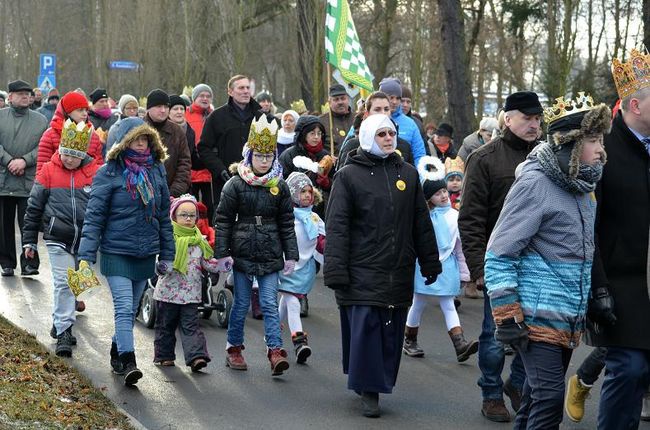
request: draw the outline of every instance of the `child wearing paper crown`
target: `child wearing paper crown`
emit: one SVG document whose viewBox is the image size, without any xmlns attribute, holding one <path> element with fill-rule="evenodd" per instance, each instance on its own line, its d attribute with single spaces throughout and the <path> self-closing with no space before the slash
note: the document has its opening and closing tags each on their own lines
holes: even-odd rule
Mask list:
<svg viewBox="0 0 650 430">
<path fill-rule="evenodd" d="M 445 178 L 447 190 L 449 194 L 449 198 L 452 209 L 459 210 L 461 202 L 462 189 L 464 174 L 464 161 L 459 157 L 455 158 L 447 158 L 445 161 L 445 170 L 446 174 Z"/>
<path fill-rule="evenodd" d="M 92 181 L 99 166 L 92 157 L 86 153 L 91 142 L 92 126 L 84 122 L 76 123 L 68 119 L 62 126 L 61 138 L 58 149 L 42 167 L 37 174 L 28 202 L 23 229 L 23 245 L 27 257 L 32 259 L 37 247 L 39 231 L 43 231 L 43 237 L 48 251 L 54 287 L 53 327 L 50 334 L 57 339 L 56 355 L 64 357 L 72 357 L 72 346 L 76 344 L 76 339 L 72 334 L 72 327 L 75 323 L 75 296 L 68 286 L 67 269 L 78 267 L 77 255 L 86 208 L 90 195 Z"/>
<path fill-rule="evenodd" d="M 433 297 L 438 297 L 440 307 L 443 312 L 449 336 L 453 344 L 458 362 L 463 362 L 478 351 L 478 341 L 474 340 L 468 342 L 465 338 L 454 303 L 454 297 L 460 293 L 461 281 L 469 281 L 469 272 L 462 249 L 458 228 L 458 212 L 451 207 L 444 177 L 445 167 L 437 157 L 426 156 L 421 158 L 418 164 L 418 170 L 423 181 L 423 191 L 430 209 L 430 215 L 434 230 L 439 253 L 439 257 L 443 270 L 434 283 L 426 286 L 425 280 L 416 269 L 413 303 L 407 317 L 403 350 L 406 355 L 419 358 L 425 354 L 416 342 L 422 314 L 425 307 Z"/>
<path fill-rule="evenodd" d="M 170 216 L 173 228 L 175 245 L 175 257 L 172 271 L 162 275 L 158 279 L 153 297 L 156 301 L 157 310 L 155 323 L 154 364 L 162 366 L 174 366 L 176 337 L 175 332 L 178 327 L 184 352 L 185 364 L 191 368 L 192 372 L 196 372 L 205 367 L 210 360 L 204 335 L 199 325 L 198 305 L 202 300 L 202 270 L 216 273 L 230 270 L 233 260 L 228 257 L 218 260 L 213 257 L 213 250 L 197 226 L 198 210 L 196 198 L 188 193 L 172 200 L 170 208 Z"/>
<path fill-rule="evenodd" d="M 323 265 L 323 253 L 325 245 L 325 226 L 323 220 L 311 209 L 319 203 L 321 198 L 320 194 L 313 186 L 308 176 L 300 172 L 292 172 L 286 180 L 294 207 L 295 229 L 300 258 L 296 264 L 294 272 L 288 275 L 280 274 L 280 281 L 279 290 L 280 294 L 279 309 L 280 322 L 287 318 L 295 351 L 297 363 L 304 364 L 311 353 L 311 349 L 308 345 L 307 333 L 303 331 L 300 315 L 300 298 L 307 295 L 312 289 L 316 274 L 316 261 Z"/>
</svg>

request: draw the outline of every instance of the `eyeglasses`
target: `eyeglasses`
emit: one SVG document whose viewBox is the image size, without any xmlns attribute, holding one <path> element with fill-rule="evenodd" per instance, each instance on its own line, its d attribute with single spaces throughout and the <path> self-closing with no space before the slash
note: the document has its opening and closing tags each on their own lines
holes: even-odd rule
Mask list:
<svg viewBox="0 0 650 430">
<path fill-rule="evenodd" d="M 273 160 L 275 155 L 273 154 L 266 154 L 256 153 L 252 155 L 254 156 L 256 160 L 260 161 L 264 161 Z"/>
<path fill-rule="evenodd" d="M 184 218 L 190 220 L 194 219 L 197 217 L 196 213 L 177 213 L 176 216 L 178 218 Z"/>
<path fill-rule="evenodd" d="M 386 136 L 386 134 L 391 135 L 389 136 L 394 137 L 396 134 L 396 132 L 392 130 L 388 130 L 390 131 L 382 131 L 377 133 L 376 136 L 382 138 Z"/>
</svg>

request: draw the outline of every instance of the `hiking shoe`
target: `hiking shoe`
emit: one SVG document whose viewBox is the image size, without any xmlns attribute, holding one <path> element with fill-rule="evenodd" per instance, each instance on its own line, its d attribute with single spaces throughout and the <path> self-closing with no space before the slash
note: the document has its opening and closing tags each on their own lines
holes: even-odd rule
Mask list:
<svg viewBox="0 0 650 430">
<path fill-rule="evenodd" d="M 580 422 L 584 416 L 584 409 L 585 401 L 589 394 L 591 387 L 581 383 L 577 375 L 573 375 L 568 381 L 564 404 L 566 413 L 569 419 L 574 422 Z"/>
<path fill-rule="evenodd" d="M 225 363 L 227 367 L 236 370 L 247 370 L 247 364 L 241 352 L 245 348 L 242 344 L 241 346 L 231 346 L 226 350 L 227 354 Z"/>
<path fill-rule="evenodd" d="M 289 363 L 287 359 L 287 354 L 285 350 L 281 348 L 274 348 L 268 350 L 267 356 L 269 360 L 271 367 L 272 372 L 272 376 L 276 376 L 281 375 L 289 368 Z"/>
<path fill-rule="evenodd" d="M 378 403 L 378 399 L 379 397 L 377 392 L 362 392 L 361 395 L 362 399 L 363 415 L 369 418 L 376 418 L 380 417 L 380 411 Z"/>
<path fill-rule="evenodd" d="M 52 325 L 50 332 L 50 336 L 54 339 L 56 339 L 58 338 L 56 329 L 54 325 Z M 77 345 L 77 338 L 72 334 L 71 327 L 68 329 L 70 330 L 70 334 L 72 345 Z"/>
<path fill-rule="evenodd" d="M 481 412 L 488 420 L 495 422 L 510 422 L 511 418 L 510 414 L 505 405 L 504 401 L 501 399 L 484 399 L 483 402 Z"/>
<path fill-rule="evenodd" d="M 72 357 L 72 344 L 70 328 L 64 331 L 64 332 L 57 336 L 57 343 L 55 352 L 57 356 L 62 357 Z"/>
<path fill-rule="evenodd" d="M 519 409 L 521 405 L 522 394 L 521 391 L 514 386 L 510 378 L 508 378 L 505 382 L 503 386 L 503 393 L 510 398 L 512 408 L 516 413 Z"/>
<path fill-rule="evenodd" d="M 190 365 L 191 369 L 192 372 L 196 373 L 207 366 L 207 361 L 203 358 L 200 358 L 200 357 L 193 360 Z"/>
</svg>

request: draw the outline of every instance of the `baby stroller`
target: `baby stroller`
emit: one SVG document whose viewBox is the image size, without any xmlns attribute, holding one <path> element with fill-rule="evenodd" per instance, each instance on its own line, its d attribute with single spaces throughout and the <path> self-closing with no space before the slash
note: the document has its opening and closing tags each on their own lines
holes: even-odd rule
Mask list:
<svg viewBox="0 0 650 430">
<path fill-rule="evenodd" d="M 219 286 L 220 279 L 219 274 L 213 273 L 203 272 L 202 285 L 202 302 L 198 308 L 200 317 L 204 319 L 209 319 L 214 312 L 216 315 L 217 324 L 223 328 L 227 328 L 230 312 L 232 308 L 233 300 L 232 288 L 228 289 L 226 285 Z M 147 328 L 153 328 L 155 323 L 156 315 L 156 309 L 153 295 L 157 280 L 157 275 L 147 280 L 147 286 L 141 300 L 138 313 L 138 317 Z"/>
</svg>

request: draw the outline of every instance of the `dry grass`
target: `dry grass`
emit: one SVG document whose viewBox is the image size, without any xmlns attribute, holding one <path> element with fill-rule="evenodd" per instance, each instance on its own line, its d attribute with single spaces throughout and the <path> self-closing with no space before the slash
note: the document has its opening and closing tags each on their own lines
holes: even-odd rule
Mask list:
<svg viewBox="0 0 650 430">
<path fill-rule="evenodd" d="M 14 326 L 0 316 L 0 429 L 133 429 L 127 418 L 118 411 L 113 404 L 80 373 L 40 345 L 33 336 Z"/>
</svg>

